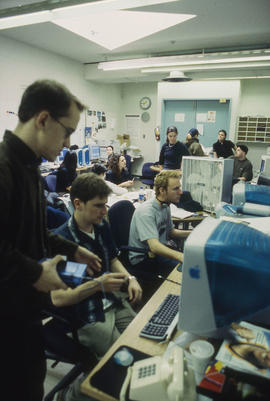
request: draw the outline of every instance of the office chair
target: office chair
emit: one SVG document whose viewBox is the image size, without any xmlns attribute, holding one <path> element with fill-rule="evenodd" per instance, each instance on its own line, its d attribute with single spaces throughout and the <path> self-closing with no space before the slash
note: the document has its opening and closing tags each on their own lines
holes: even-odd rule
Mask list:
<svg viewBox="0 0 270 401">
<path fill-rule="evenodd" d="M 43 311 L 43 318 L 51 317 L 43 325 L 43 337 L 45 348 L 45 358 L 54 361 L 52 365 L 53 368 L 60 362 L 71 364 L 73 365 L 69 372 L 44 396 L 44 401 L 53 401 L 55 394 L 69 385 L 83 372 L 88 372 L 97 362 L 96 357 L 92 354 L 88 348 L 80 344 L 75 324 L 74 325 L 72 319 L 65 318 L 58 314 L 51 311 Z M 66 333 L 70 331 L 73 337 L 69 337 Z"/>
<path fill-rule="evenodd" d="M 152 162 L 146 162 L 145 164 L 144 162 L 142 169 L 142 173 L 141 182 L 145 184 L 150 186 L 151 190 L 153 188 L 154 184 L 154 179 L 157 173 L 157 172 L 151 170 L 150 167 L 154 165 L 154 163 Z"/>
<path fill-rule="evenodd" d="M 56 192 L 56 186 L 57 176 L 54 174 L 49 174 L 49 175 L 45 177 L 45 180 L 49 191 L 52 192 Z"/>
<path fill-rule="evenodd" d="M 68 214 L 61 210 L 57 208 L 47 205 L 46 210 L 47 208 L 47 228 L 50 230 L 54 229 L 62 225 L 63 224 L 68 220 L 70 216 Z"/>
<path fill-rule="evenodd" d="M 128 171 L 129 175 L 131 175 L 131 156 L 127 154 L 124 155 L 124 156 L 126 160 L 126 167 Z"/>
<path fill-rule="evenodd" d="M 143 249 L 129 246 L 129 234 L 130 226 L 135 207 L 129 200 L 122 200 L 113 204 L 108 211 L 108 217 L 113 237 L 116 245 L 120 252 L 118 257 L 128 271 L 137 278 L 143 290 L 143 303 L 145 303 L 153 294 L 161 283 L 151 272 L 141 272 L 133 268 L 129 261 L 128 255 L 129 251 L 133 251 L 147 255 L 148 251 Z"/>
</svg>

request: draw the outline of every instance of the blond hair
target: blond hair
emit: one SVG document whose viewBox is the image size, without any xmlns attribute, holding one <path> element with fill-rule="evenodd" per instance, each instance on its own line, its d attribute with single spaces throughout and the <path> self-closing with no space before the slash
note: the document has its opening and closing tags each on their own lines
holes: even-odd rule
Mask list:
<svg viewBox="0 0 270 401">
<path fill-rule="evenodd" d="M 160 192 L 160 188 L 165 188 L 163 189 L 167 190 L 168 186 L 169 179 L 171 178 L 176 179 L 174 178 L 180 179 L 179 172 L 178 172 L 175 170 L 163 170 L 155 177 L 154 184 L 154 188 L 156 196 L 158 196 Z"/>
</svg>

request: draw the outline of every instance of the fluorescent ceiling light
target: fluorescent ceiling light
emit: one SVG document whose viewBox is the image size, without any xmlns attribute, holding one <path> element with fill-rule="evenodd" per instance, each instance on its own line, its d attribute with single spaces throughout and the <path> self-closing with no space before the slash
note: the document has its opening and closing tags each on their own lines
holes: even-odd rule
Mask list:
<svg viewBox="0 0 270 401">
<path fill-rule="evenodd" d="M 102 62 L 98 64 L 98 68 L 107 71 L 113 70 L 136 69 L 151 67 L 180 67 L 189 65 L 201 65 L 222 63 L 243 62 L 248 62 L 270 60 L 270 56 L 254 56 L 250 55 L 245 57 L 230 57 L 216 58 L 210 59 L 211 55 L 204 56 L 204 59 L 200 58 L 193 55 L 193 57 L 185 56 L 178 56 L 158 57 L 138 59 L 134 59 L 117 61 L 106 62 Z"/>
<path fill-rule="evenodd" d="M 122 11 L 117 10 L 109 12 L 103 12 L 94 16 L 86 15 L 83 17 L 57 20 L 53 21 L 55 24 L 73 32 L 110 50 L 117 48 L 173 26 L 181 23 L 195 17 L 195 15 L 185 14 L 158 13 L 150 12 Z"/>
<path fill-rule="evenodd" d="M 178 68 L 181 68 L 181 71 L 195 71 L 200 70 L 198 71 L 207 70 L 228 69 L 241 68 L 241 69 L 245 68 L 262 67 L 266 67 L 270 66 L 270 62 L 266 62 L 258 63 L 246 62 L 241 64 L 237 63 L 233 63 L 220 65 L 221 64 L 201 65 L 194 65 L 190 64 L 189 66 L 181 66 L 176 65 L 172 68 L 151 68 L 143 69 L 142 68 L 141 73 L 156 73 L 169 72 Z"/>
</svg>

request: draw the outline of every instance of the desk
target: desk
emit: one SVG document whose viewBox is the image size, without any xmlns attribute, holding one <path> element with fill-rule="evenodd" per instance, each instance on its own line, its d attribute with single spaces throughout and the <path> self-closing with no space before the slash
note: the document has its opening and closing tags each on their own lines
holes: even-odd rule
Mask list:
<svg viewBox="0 0 270 401">
<path fill-rule="evenodd" d="M 109 350 L 87 377 L 82 384 L 81 389 L 84 394 L 94 397 L 99 400 L 104 401 L 118 401 L 113 397 L 99 390 L 91 385 L 91 378 L 101 368 L 120 346 L 128 346 L 153 356 L 161 354 L 167 349 L 167 343 L 160 344 L 156 341 L 140 337 L 139 338 L 139 333 L 157 308 L 168 293 L 179 294 L 181 287 L 168 281 L 164 281 L 156 292 L 141 310 L 127 328 Z M 181 282 L 181 273 L 175 270 L 167 277 L 178 282 Z M 179 330 L 175 335 L 180 334 Z"/>
<path fill-rule="evenodd" d="M 177 217 L 172 217 L 173 224 L 174 224 L 177 229 L 180 223 L 182 224 L 182 229 L 184 230 L 188 230 L 189 228 L 189 224 L 196 223 L 195 225 L 199 224 L 206 216 L 202 214 L 199 214 L 201 215 L 187 217 L 182 219 Z"/>
</svg>

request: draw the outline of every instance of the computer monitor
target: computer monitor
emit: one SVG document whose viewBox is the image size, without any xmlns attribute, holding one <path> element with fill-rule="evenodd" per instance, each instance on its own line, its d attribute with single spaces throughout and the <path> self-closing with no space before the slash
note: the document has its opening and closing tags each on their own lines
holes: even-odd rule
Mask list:
<svg viewBox="0 0 270 401">
<path fill-rule="evenodd" d="M 261 158 L 260 173 L 263 173 L 269 176 L 270 174 L 270 155 L 262 155 Z"/>
<path fill-rule="evenodd" d="M 95 160 L 99 160 L 100 156 L 100 146 L 98 145 L 91 145 L 90 148 L 90 157 L 91 161 Z"/>
<path fill-rule="evenodd" d="M 178 328 L 197 335 L 208 336 L 221 336 L 233 321 L 247 320 L 259 323 L 269 324 L 270 318 L 270 293 L 269 289 L 270 277 L 270 236 L 239 222 L 234 222 L 208 217 L 194 229 L 185 242 L 181 293 L 180 298 L 179 317 Z"/>
<path fill-rule="evenodd" d="M 232 197 L 232 205 L 242 205 L 246 203 L 250 203 L 264 205 L 270 205 L 270 189 L 268 186 L 260 185 L 256 185 L 245 183 L 241 181 L 233 186 Z"/>
</svg>

